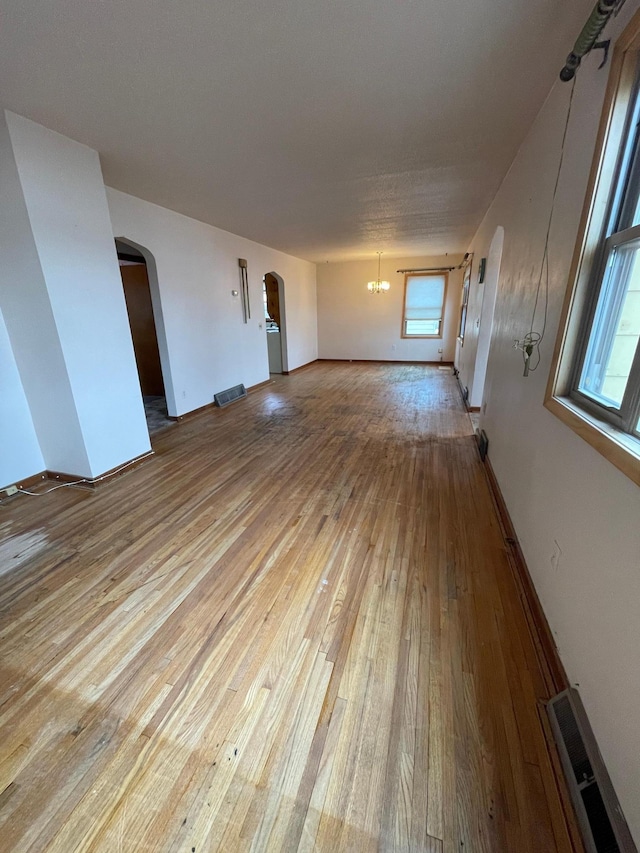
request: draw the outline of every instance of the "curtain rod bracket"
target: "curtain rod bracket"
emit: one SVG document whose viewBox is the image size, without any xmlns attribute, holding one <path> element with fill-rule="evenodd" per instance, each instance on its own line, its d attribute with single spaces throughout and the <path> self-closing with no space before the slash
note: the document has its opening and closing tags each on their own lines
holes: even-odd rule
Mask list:
<svg viewBox="0 0 640 853">
<path fill-rule="evenodd" d="M 596 48 L 604 50 L 604 57 L 599 69 L 607 63 L 610 40 L 598 41 L 599 37 L 612 15 L 617 15 L 626 0 L 598 0 L 577 39 L 559 75 L 563 82 L 572 81 L 581 63 L 582 58 Z"/>
</svg>

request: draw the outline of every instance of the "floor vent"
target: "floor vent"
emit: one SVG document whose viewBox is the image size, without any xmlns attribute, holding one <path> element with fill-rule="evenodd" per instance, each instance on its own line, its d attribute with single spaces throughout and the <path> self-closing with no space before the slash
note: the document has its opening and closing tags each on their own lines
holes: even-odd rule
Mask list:
<svg viewBox="0 0 640 853">
<path fill-rule="evenodd" d="M 578 693 L 573 687 L 555 696 L 549 703 L 548 712 L 570 792 L 580 825 L 587 853 L 637 853 L 637 849 L 632 839 L 599 751 L 585 711 Z"/>
<path fill-rule="evenodd" d="M 489 441 L 486 432 L 483 430 L 478 430 L 476 435 L 480 457 L 484 461 L 488 451 L 488 447 Z"/>
<path fill-rule="evenodd" d="M 245 385 L 241 384 L 213 395 L 215 403 L 218 407 L 224 407 L 237 400 L 247 396 Z"/>
</svg>

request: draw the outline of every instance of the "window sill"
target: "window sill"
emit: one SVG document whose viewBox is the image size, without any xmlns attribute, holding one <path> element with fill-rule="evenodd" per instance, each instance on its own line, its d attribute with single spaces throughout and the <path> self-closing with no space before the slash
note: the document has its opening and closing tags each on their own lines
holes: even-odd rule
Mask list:
<svg viewBox="0 0 640 853">
<path fill-rule="evenodd" d="M 420 335 L 406 334 L 401 334 L 401 339 L 406 339 L 408 340 L 415 339 L 442 340 L 442 335 Z"/>
<path fill-rule="evenodd" d="M 582 409 L 571 398 L 551 396 L 545 402 L 545 407 L 607 459 L 635 483 L 640 486 L 640 441 L 632 436 L 622 432 Z"/>
</svg>

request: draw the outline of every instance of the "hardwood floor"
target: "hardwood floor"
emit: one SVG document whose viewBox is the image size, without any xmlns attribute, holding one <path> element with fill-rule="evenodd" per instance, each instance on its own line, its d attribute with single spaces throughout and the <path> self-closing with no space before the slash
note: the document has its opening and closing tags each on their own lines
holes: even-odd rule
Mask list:
<svg viewBox="0 0 640 853">
<path fill-rule="evenodd" d="M 288 851 L 390 851 L 547 853 L 572 850 L 538 711 L 545 689 L 469 425 L 451 373 L 428 366 L 323 364 L 278 380 L 226 410 L 209 410 L 153 439 L 157 457 L 97 490 L 61 489 L 44 497 L 16 496 L 0 506 L 0 851 L 7 851 Z"/>
</svg>

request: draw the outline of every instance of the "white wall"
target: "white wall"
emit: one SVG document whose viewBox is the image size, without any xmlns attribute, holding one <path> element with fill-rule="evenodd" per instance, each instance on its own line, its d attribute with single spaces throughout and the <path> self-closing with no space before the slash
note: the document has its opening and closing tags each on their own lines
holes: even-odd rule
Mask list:
<svg viewBox="0 0 640 853">
<path fill-rule="evenodd" d="M 72 473 L 88 472 L 89 465 L 60 342 L 47 292 L 45 280 L 29 218 L 7 121 L 8 114 L 0 110 L 0 171 L 2 204 L 0 210 L 0 303 L 12 350 L 45 464 L 28 452 L 29 440 L 25 435 L 25 448 L 14 447 L 14 452 L 24 460 L 31 459 L 34 467 L 30 470 L 21 464 L 22 478 L 39 473 L 45 468 Z M 12 484 L 12 468 L 6 455 L 0 456 L 0 482 L 4 485 Z"/>
<path fill-rule="evenodd" d="M 381 278 L 390 282 L 392 288 L 386 293 L 372 294 L 367 291 L 367 282 L 377 279 L 377 256 L 371 260 L 318 264 L 318 346 L 320 358 L 338 359 L 421 361 L 453 361 L 456 335 L 458 330 L 462 277 L 462 271 L 450 272 L 446 299 L 443 339 L 402 339 L 401 333 L 404 291 L 404 275 L 397 273 L 398 269 L 457 265 L 463 256 L 395 258 L 386 258 L 383 254 L 381 261 Z"/>
<path fill-rule="evenodd" d="M 480 408 L 482 401 L 492 334 L 502 253 L 504 241 L 504 230 L 503 226 L 498 226 L 491 242 L 486 260 L 486 267 L 484 281 L 482 285 L 482 297 L 479 320 L 474 323 L 469 345 L 476 344 L 476 351 L 473 376 L 469 396 L 469 406 Z"/>
<path fill-rule="evenodd" d="M 114 236 L 129 239 L 153 254 L 166 339 L 167 364 L 163 363 L 163 373 L 170 371 L 175 397 L 175 409 L 169 414 L 180 415 L 212 402 L 214 393 L 240 383 L 248 387 L 268 379 L 267 341 L 262 296 L 262 278 L 268 272 L 276 271 L 284 279 L 287 326 L 288 369 L 292 370 L 317 358 L 315 265 L 282 253 L 118 191 L 107 188 L 107 194 Z M 244 325 L 240 297 L 232 297 L 232 290 L 240 290 L 238 258 L 247 258 L 250 290 L 251 320 Z"/>
<path fill-rule="evenodd" d="M 39 351 L 37 361 L 30 360 L 24 374 L 25 388 L 32 389 L 43 380 L 50 365 L 49 358 L 62 356 L 73 401 L 68 401 L 68 393 L 54 402 L 44 418 L 41 409 L 51 403 L 48 394 L 26 390 L 33 411 L 39 409 L 34 421 L 48 469 L 94 477 L 150 450 L 149 442 L 122 286 L 97 152 L 20 116 L 7 112 L 6 119 L 24 202 L 44 284 L 37 292 L 21 276 L 8 283 L 13 292 L 14 313 L 5 315 L 13 344 L 22 337 L 30 341 L 37 332 L 30 321 L 32 310 L 53 320 L 57 341 L 50 339 L 46 347 Z M 57 428 L 53 434 L 49 423 L 65 415 L 70 419 L 77 418 L 81 434 L 62 439 Z M 15 349 L 19 369 L 27 363 Z M 46 334 L 52 336 L 53 330 L 49 321 Z"/>
<path fill-rule="evenodd" d="M 597 71 L 600 54 L 587 58 L 578 72 L 572 113 L 550 240 L 550 292 L 548 325 L 539 369 L 524 379 L 522 354 L 513 349 L 513 339 L 522 339 L 530 323 L 570 91 L 566 84 L 557 83 L 515 160 L 470 247 L 476 258 L 486 256 L 496 227 L 504 226 L 505 235 L 494 328 L 485 388 L 486 414 L 480 420 L 489 437 L 489 454 L 570 681 L 578 684 L 600 747 L 636 842 L 640 843 L 640 499 L 640 489 L 543 407 L 544 393 L 590 167 L 608 70 Z M 458 355 L 462 381 L 470 384 L 474 365 L 466 345 Z M 615 37 L 633 11 L 627 8 L 610 26 Z M 555 541 L 562 551 L 557 571 L 550 565 Z M 470 323 L 480 309 L 477 301 L 470 309 Z"/>
<path fill-rule="evenodd" d="M 3 205 L 0 210 L 0 306 L 8 332 L 2 343 L 2 377 L 13 384 L 2 403 L 12 412 L 16 427 L 8 430 L 0 461 L 0 483 L 4 485 L 47 469 L 93 477 L 147 452 L 150 447 L 113 236 L 124 237 L 151 251 L 149 267 L 159 284 L 153 296 L 170 413 L 178 415 L 211 402 L 215 392 L 243 381 L 248 387 L 269 378 L 262 298 L 262 275 L 275 270 L 284 279 L 289 371 L 317 358 L 315 266 L 118 192 L 109 191 L 110 212 L 97 152 L 8 111 L 0 111 L 0 157 Z M 240 289 L 237 257 L 248 258 L 252 309 L 250 324 L 242 323 L 240 299 L 230 293 Z M 33 428 L 17 430 L 27 417 Z"/>
<path fill-rule="evenodd" d="M 32 421 L 31 413 L 24 392 L 2 314 L 0 312 L 0 387 L 3 391 L 0 395 L 0 487 L 13 484 L 35 473 L 45 470 L 45 464 Z"/>
</svg>

